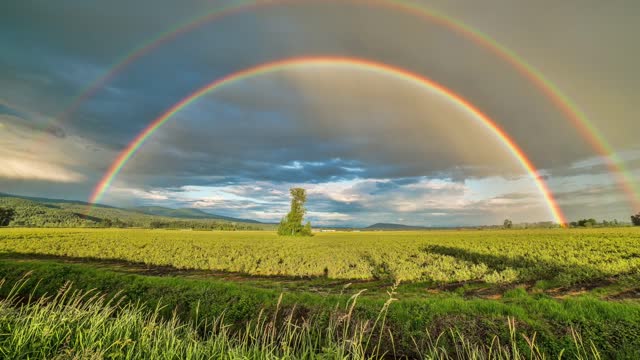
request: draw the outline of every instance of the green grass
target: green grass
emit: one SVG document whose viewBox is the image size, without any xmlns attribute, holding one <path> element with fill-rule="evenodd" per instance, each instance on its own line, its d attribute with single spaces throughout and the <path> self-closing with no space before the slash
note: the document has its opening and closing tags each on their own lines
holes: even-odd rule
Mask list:
<svg viewBox="0 0 640 360">
<path fill-rule="evenodd" d="M 294 309 L 287 310 L 280 308 L 280 300 L 272 312 L 261 311 L 238 330 L 226 326 L 225 314 L 213 319 L 201 318 L 197 310 L 193 321 L 182 322 L 175 313 L 169 318 L 162 317 L 160 305 L 150 309 L 138 303 L 125 302 L 121 297 L 107 297 L 93 290 L 77 291 L 68 282 L 54 294 L 36 299 L 18 296 L 29 281 L 22 279 L 14 283 L 0 303 L 0 356 L 9 359 L 100 359 L 104 358 L 145 359 L 375 359 L 404 357 L 395 346 L 393 329 L 386 325 L 389 309 L 394 300 L 393 288 L 375 317 L 366 321 L 359 321 L 354 316 L 359 294 L 351 296 L 342 307 L 338 303 L 327 319 L 311 316 L 301 319 L 296 318 Z M 517 332 L 515 320 L 508 319 L 509 336 L 505 343 L 497 335 L 487 344 L 477 343 L 469 339 L 460 331 L 451 329 L 434 338 L 427 336 L 426 341 L 413 341 L 414 351 L 411 357 L 425 359 L 472 358 L 481 359 L 545 359 L 548 355 L 538 345 L 535 337 Z M 572 357 L 580 359 L 601 358 L 594 343 L 585 344 L 578 332 L 571 330 L 573 342 L 569 350 Z M 560 356 L 567 350 L 561 349 Z"/>
</svg>

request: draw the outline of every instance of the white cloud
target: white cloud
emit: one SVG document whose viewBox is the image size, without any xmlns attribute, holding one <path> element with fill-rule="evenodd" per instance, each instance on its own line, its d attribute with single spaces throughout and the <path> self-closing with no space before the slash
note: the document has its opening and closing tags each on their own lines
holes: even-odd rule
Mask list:
<svg viewBox="0 0 640 360">
<path fill-rule="evenodd" d="M 133 197 L 138 199 L 147 200 L 156 200 L 161 201 L 170 199 L 170 192 L 163 190 L 146 190 L 134 188 L 130 188 L 118 186 L 112 186 L 109 190 L 109 196 L 117 198 L 126 197 L 128 198 Z"/>
<path fill-rule="evenodd" d="M 373 185 L 377 182 L 388 182 L 388 180 L 364 179 L 356 179 L 352 180 L 348 180 L 315 184 L 304 184 L 299 186 L 306 188 L 309 196 L 317 195 L 321 195 L 335 201 L 346 203 L 358 202 L 364 200 L 366 195 L 362 193 L 361 189 L 370 185 Z"/>
<path fill-rule="evenodd" d="M 314 211 L 306 213 L 309 219 L 319 221 L 323 223 L 329 223 L 327 222 L 333 223 L 343 221 L 348 221 L 353 219 L 353 216 L 347 214 L 336 212 L 321 212 Z"/>
</svg>

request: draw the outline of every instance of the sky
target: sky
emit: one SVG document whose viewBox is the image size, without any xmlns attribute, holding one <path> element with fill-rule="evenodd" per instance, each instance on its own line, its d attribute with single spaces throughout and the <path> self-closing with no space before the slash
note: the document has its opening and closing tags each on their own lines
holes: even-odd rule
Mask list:
<svg viewBox="0 0 640 360">
<path fill-rule="evenodd" d="M 355 57 L 386 64 L 423 76 L 447 87 L 482 111 L 513 139 L 535 166 L 567 218 L 627 219 L 640 210 L 620 184 L 620 175 L 605 165 L 613 158 L 620 159 L 631 187 L 640 188 L 640 143 L 637 106 L 640 101 L 640 73 L 637 68 L 640 3 L 634 0 L 606 2 L 591 0 L 516 2 L 504 0 L 470 1 L 416 1 L 411 4 L 449 17 L 483 33 L 521 58 L 555 84 L 592 123 L 598 135 L 609 143 L 612 154 L 599 153 L 559 107 L 528 78 L 492 51 L 438 23 L 377 1 L 283 1 L 237 11 L 177 35 L 133 60 L 89 93 L 85 92 L 136 49 L 169 30 L 242 1 L 189 0 L 35 1 L 7 0 L 0 15 L 0 192 L 86 201 L 119 153 L 152 121 L 195 90 L 221 77 L 264 63 L 293 57 L 326 56 Z M 308 189 L 307 218 L 318 225 L 359 226 L 382 222 L 435 226 L 498 224 L 507 217 L 518 223 L 554 220 L 532 177 L 498 137 L 473 116 L 436 92 L 389 74 L 343 64 L 330 66 L 298 66 L 261 74 L 217 88 L 180 110 L 148 138 L 113 180 L 100 202 L 123 207 L 150 205 L 197 208 L 216 214 L 276 222 L 288 211 L 288 189 L 297 185 Z"/>
</svg>

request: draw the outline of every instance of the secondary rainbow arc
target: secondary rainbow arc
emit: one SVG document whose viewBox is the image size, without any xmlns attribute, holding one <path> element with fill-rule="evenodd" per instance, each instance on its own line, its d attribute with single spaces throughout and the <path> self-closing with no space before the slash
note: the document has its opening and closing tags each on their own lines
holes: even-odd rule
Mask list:
<svg viewBox="0 0 640 360">
<path fill-rule="evenodd" d="M 424 76 L 386 64 L 364 59 L 348 57 L 312 57 L 290 58 L 266 63 L 235 72 L 217 79 L 195 91 L 172 106 L 160 116 L 154 120 L 130 142 L 126 148 L 121 151 L 95 187 L 89 200 L 90 205 L 100 200 L 127 162 L 140 148 L 151 135 L 170 119 L 175 114 L 204 95 L 229 84 L 259 75 L 301 66 L 350 66 L 370 71 L 391 75 L 402 80 L 409 81 L 444 97 L 476 118 L 501 141 L 508 150 L 531 176 L 544 199 L 554 220 L 560 224 L 566 224 L 566 219 L 547 185 L 539 175 L 533 164 L 515 142 L 498 124 L 461 96 L 443 86 Z"/>
<path fill-rule="evenodd" d="M 62 121 L 76 111 L 82 103 L 103 87 L 112 79 L 134 62 L 160 46 L 177 38 L 182 35 L 213 21 L 235 14 L 270 6 L 293 4 L 331 2 L 361 4 L 365 6 L 376 6 L 385 7 L 423 18 L 428 21 L 442 26 L 487 49 L 506 62 L 536 86 L 561 111 L 599 156 L 603 157 L 609 170 L 627 196 L 632 206 L 640 209 L 640 189 L 636 186 L 634 177 L 612 147 L 597 128 L 577 105 L 540 71 L 526 61 L 515 52 L 497 42 L 496 40 L 476 29 L 460 21 L 411 1 L 395 0 L 266 0 L 260 1 L 252 0 L 250 1 L 238 1 L 173 27 L 139 46 L 119 59 L 105 75 L 99 78 L 82 91 L 56 119 Z"/>
</svg>

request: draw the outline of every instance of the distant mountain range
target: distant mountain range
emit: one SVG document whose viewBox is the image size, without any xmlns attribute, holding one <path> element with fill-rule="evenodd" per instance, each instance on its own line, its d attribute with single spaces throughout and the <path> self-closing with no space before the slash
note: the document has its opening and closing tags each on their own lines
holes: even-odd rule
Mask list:
<svg viewBox="0 0 640 360">
<path fill-rule="evenodd" d="M 261 224 L 262 222 L 250 219 L 244 219 L 212 214 L 199 209 L 189 208 L 180 208 L 176 209 L 158 206 L 142 206 L 138 207 L 132 208 L 130 210 L 146 214 L 173 218 L 190 219 L 205 219 L 222 220 L 232 222 L 237 222 Z"/>
<path fill-rule="evenodd" d="M 364 228 L 362 229 L 365 230 L 418 230 L 431 229 L 430 227 L 420 226 L 415 226 L 399 224 L 391 223 L 377 223 Z"/>
</svg>

